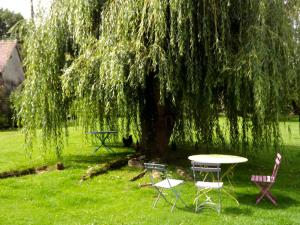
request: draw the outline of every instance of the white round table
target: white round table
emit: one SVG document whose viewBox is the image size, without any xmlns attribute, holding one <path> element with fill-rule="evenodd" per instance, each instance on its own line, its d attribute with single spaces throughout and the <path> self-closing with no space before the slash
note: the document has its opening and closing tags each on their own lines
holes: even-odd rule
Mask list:
<svg viewBox="0 0 300 225">
<path fill-rule="evenodd" d="M 201 154 L 197 155 L 193 155 L 188 157 L 189 160 L 201 163 L 209 163 L 226 164 L 232 164 L 243 163 L 248 161 L 248 159 L 244 157 L 231 155 L 215 154 Z"/>
</svg>

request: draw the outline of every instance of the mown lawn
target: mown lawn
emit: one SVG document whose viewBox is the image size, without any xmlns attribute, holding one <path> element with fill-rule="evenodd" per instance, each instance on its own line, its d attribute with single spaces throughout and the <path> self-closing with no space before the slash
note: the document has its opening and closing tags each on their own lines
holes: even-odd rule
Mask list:
<svg viewBox="0 0 300 225">
<path fill-rule="evenodd" d="M 114 148 L 118 153 L 114 155 L 106 153 L 103 149 L 99 153 L 93 154 L 93 146 L 89 143 L 85 142 L 82 134 L 78 130 L 71 129 L 69 143 L 65 148 L 62 161 L 67 168 L 62 171 L 52 171 L 39 174 L 0 180 L 0 224 L 188 224 L 259 224 L 263 225 L 272 224 L 300 224 L 300 136 L 297 122 L 290 122 L 282 125 L 283 138 L 286 144 L 283 153 L 284 161 L 279 171 L 278 179 L 271 192 L 278 198 L 279 205 L 275 207 L 268 201 L 264 200 L 259 205 L 255 205 L 255 198 L 259 190 L 249 181 L 251 174 L 266 174 L 271 173 L 275 156 L 273 152 L 265 152 L 249 157 L 249 162 L 236 166 L 234 179 L 236 195 L 240 203 L 239 207 L 229 198 L 223 195 L 222 204 L 222 211 L 220 215 L 211 210 L 203 210 L 196 214 L 193 210 L 193 201 L 195 190 L 192 180 L 179 187 L 183 198 L 191 208 L 184 208 L 180 202 L 174 212 L 170 213 L 170 206 L 162 200 L 158 203 L 157 208 L 153 209 L 152 204 L 156 193 L 150 188 L 139 188 L 137 184 L 148 182 L 147 177 L 131 183 L 129 179 L 138 174 L 140 170 L 127 167 L 109 172 L 105 174 L 80 183 L 80 179 L 89 166 L 103 163 L 125 155 L 132 150 L 121 148 Z M 23 135 L 16 131 L 1 131 L 0 136 L 0 172 L 44 165 L 54 165 L 57 161 L 52 154 L 41 149 L 34 149 L 30 159 L 24 149 Z M 176 150 L 169 165 L 172 175 L 177 176 L 175 169 L 178 165 L 189 168 L 188 154 L 184 148 Z M 45 157 L 39 156 L 42 151 Z"/>
</svg>

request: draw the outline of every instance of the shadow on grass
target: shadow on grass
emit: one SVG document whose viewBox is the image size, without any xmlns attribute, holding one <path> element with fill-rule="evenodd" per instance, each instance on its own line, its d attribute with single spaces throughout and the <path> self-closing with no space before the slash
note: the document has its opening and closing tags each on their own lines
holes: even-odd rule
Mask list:
<svg viewBox="0 0 300 225">
<path fill-rule="evenodd" d="M 184 212 L 195 214 L 195 205 L 190 203 L 185 202 L 186 206 L 183 206 L 183 204 L 178 203 L 175 208 L 177 208 L 173 210 L 175 211 L 176 210 L 186 211 Z M 197 213 L 199 213 L 198 211 Z"/>
<path fill-rule="evenodd" d="M 128 155 L 134 153 L 132 152 L 115 152 L 117 153 L 105 154 L 101 154 L 81 155 L 70 155 L 64 156 L 64 160 L 63 161 L 70 167 L 77 169 L 87 168 L 87 166 L 93 166 L 97 164 L 101 164 L 110 162 L 117 159 L 122 158 Z"/>
<path fill-rule="evenodd" d="M 234 215 L 238 216 L 236 215 L 242 215 L 249 216 L 253 215 L 253 210 L 249 208 L 243 208 L 236 206 L 238 207 L 229 207 L 223 208 L 222 213 L 227 214 Z"/>
<path fill-rule="evenodd" d="M 17 128 L 10 128 L 4 129 L 6 128 L 1 128 L 0 131 L 0 133 L 9 132 L 15 132 L 20 130 Z"/>
<path fill-rule="evenodd" d="M 239 193 L 238 200 L 241 205 L 246 205 L 252 207 L 261 208 L 259 209 L 273 210 L 284 209 L 288 208 L 292 206 L 299 206 L 299 201 L 295 199 L 281 193 L 275 193 L 274 195 L 277 199 L 278 206 L 274 206 L 267 198 L 268 197 L 264 197 L 259 204 L 256 204 L 256 200 L 257 194 L 245 194 Z"/>
<path fill-rule="evenodd" d="M 230 207 L 222 207 L 220 215 L 224 214 L 238 215 L 242 215 L 249 216 L 253 215 L 253 210 L 250 208 L 242 208 L 238 206 Z M 209 213 L 214 213 L 217 215 L 219 215 L 216 209 L 209 207 L 205 207 L 201 209 L 199 209 L 196 213 L 195 210 L 195 205 L 193 204 L 189 204 L 185 207 L 179 207 L 177 206 L 176 208 L 183 211 L 194 214 Z"/>
</svg>

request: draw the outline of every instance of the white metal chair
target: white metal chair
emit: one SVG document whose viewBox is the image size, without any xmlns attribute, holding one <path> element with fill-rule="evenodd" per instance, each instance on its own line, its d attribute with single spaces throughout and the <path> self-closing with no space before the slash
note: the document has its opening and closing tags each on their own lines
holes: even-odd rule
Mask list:
<svg viewBox="0 0 300 225">
<path fill-rule="evenodd" d="M 206 207 L 206 206 L 212 208 L 216 209 L 219 214 L 221 210 L 221 190 L 223 186 L 223 182 L 220 181 L 220 173 L 221 171 L 220 164 L 212 163 L 201 163 L 193 161 L 192 160 L 192 165 L 191 170 L 192 168 L 195 184 L 197 188 L 197 192 L 195 200 L 196 204 L 195 211 L 196 212 L 200 209 Z M 213 201 L 211 196 L 207 194 L 212 190 L 217 190 L 218 192 L 218 201 L 217 203 Z M 204 195 L 206 199 L 199 205 L 198 206 L 199 198 Z"/>
<path fill-rule="evenodd" d="M 155 201 L 154 200 L 153 208 L 155 207 L 161 196 L 162 197 L 163 197 L 165 201 L 171 204 L 173 204 L 171 210 L 172 213 L 174 208 L 175 207 L 178 200 L 179 199 L 180 199 L 182 203 L 186 206 L 186 205 L 182 199 L 181 200 L 180 193 L 174 188 L 177 186 L 183 183 L 185 181 L 181 180 L 168 178 L 168 176 L 166 172 L 166 166 L 162 164 L 152 163 L 144 163 L 145 168 L 146 168 L 150 178 L 152 187 L 153 187 L 158 191 L 158 195 Z M 165 189 L 171 190 L 175 197 L 175 199 L 174 203 L 171 203 L 166 197 L 164 192 L 162 191 Z"/>
</svg>

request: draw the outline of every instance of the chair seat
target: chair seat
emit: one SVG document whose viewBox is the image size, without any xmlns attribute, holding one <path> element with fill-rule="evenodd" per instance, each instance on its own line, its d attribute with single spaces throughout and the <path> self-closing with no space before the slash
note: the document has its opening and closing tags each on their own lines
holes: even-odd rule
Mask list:
<svg viewBox="0 0 300 225">
<path fill-rule="evenodd" d="M 197 181 L 199 182 L 195 182 L 197 183 L 195 184 L 197 188 L 206 188 L 215 189 L 219 189 L 223 187 L 223 182 L 211 182 Z"/>
<path fill-rule="evenodd" d="M 184 182 L 183 180 L 171 179 L 165 179 L 153 185 L 156 187 L 161 188 L 168 188 L 166 189 L 174 187 Z"/>
<path fill-rule="evenodd" d="M 253 182 L 268 183 L 274 183 L 275 181 L 274 177 L 270 176 L 254 175 L 251 176 L 251 181 Z"/>
</svg>

